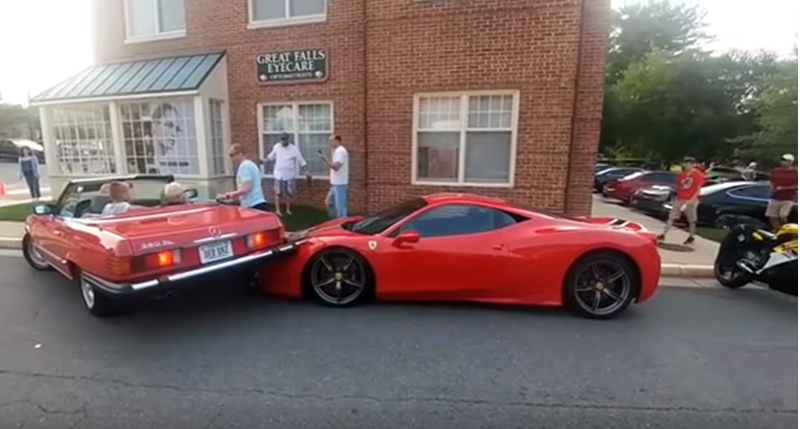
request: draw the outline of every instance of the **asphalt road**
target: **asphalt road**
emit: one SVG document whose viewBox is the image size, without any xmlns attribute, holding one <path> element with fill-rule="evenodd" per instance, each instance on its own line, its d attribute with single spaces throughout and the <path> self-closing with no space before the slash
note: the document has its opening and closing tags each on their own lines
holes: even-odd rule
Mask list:
<svg viewBox="0 0 800 429">
<path fill-rule="evenodd" d="M 24 180 L 20 180 L 18 166 L 16 163 L 0 162 L 0 182 L 4 183 L 6 187 L 7 195 L 6 199 L 25 199 L 30 198 L 27 186 Z M 48 187 L 49 187 L 46 168 L 46 165 L 41 165 L 41 170 L 42 178 L 40 179 L 43 195 L 49 195 Z"/>
<path fill-rule="evenodd" d="M 479 306 L 415 305 L 374 305 L 341 310 L 222 292 L 156 303 L 134 315 L 110 320 L 94 319 L 82 310 L 78 291 L 52 273 L 35 273 L 7 251 L 0 262 L 0 428 L 110 429 L 189 428 L 207 429 L 310 428 L 486 428 L 745 429 L 797 429 L 798 377 L 797 300 L 762 290 L 733 291 L 695 287 L 664 287 L 654 300 L 614 322 L 585 321 L 550 310 L 514 310 Z"/>
</svg>

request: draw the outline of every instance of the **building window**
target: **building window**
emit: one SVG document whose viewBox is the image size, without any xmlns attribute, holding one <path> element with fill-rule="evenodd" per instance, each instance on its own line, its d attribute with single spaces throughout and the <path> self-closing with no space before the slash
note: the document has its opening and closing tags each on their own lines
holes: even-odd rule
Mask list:
<svg viewBox="0 0 800 429">
<path fill-rule="evenodd" d="M 326 0 L 249 0 L 250 10 L 250 26 L 254 28 L 311 23 L 324 21 L 326 16 Z"/>
<path fill-rule="evenodd" d="M 115 161 L 113 140 L 111 130 L 110 114 L 108 106 L 80 107 L 68 107 L 52 108 L 51 113 L 51 123 L 53 134 L 55 138 L 55 156 L 60 174 L 67 175 L 105 175 L 118 173 Z"/>
<path fill-rule="evenodd" d="M 517 103 L 518 95 L 514 92 L 498 92 L 494 93 L 463 93 L 436 95 L 420 95 L 415 98 L 414 141 L 414 169 L 413 184 L 495 186 L 512 186 L 513 158 L 515 154 Z"/>
<path fill-rule="evenodd" d="M 126 165 L 128 174 L 157 174 L 198 175 L 200 171 L 199 167 L 198 144 L 196 134 L 194 104 L 191 98 L 158 102 L 139 102 L 119 105 L 120 118 L 122 126 Z"/>
<path fill-rule="evenodd" d="M 184 36 L 186 28 L 185 9 L 185 0 L 125 0 L 126 12 L 127 36 L 130 41 L 140 41 Z"/>
<path fill-rule="evenodd" d="M 329 169 L 319 157 L 318 150 L 326 154 L 330 151 L 329 140 L 333 132 L 333 107 L 331 103 L 319 103 L 269 104 L 261 107 L 262 118 L 261 123 L 261 158 L 264 159 L 283 134 L 287 135 L 291 142 L 297 144 L 301 153 L 307 162 L 312 175 L 316 177 L 327 177 Z M 272 170 L 272 165 L 267 164 L 266 170 L 269 174 Z"/>
<path fill-rule="evenodd" d="M 218 175 L 222 175 L 226 174 L 226 151 L 224 145 L 224 132 L 223 125 L 222 102 L 217 100 L 209 100 L 210 131 L 211 149 L 212 156 L 213 174 Z"/>
</svg>

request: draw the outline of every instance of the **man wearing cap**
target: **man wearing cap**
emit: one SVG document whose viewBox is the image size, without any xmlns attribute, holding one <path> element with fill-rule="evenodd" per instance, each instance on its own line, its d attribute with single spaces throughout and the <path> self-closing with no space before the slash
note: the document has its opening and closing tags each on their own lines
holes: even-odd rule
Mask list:
<svg viewBox="0 0 800 429">
<path fill-rule="evenodd" d="M 780 166 L 773 169 L 770 175 L 770 184 L 772 191 L 771 198 L 765 214 L 770 220 L 773 229 L 777 231 L 782 225 L 788 222 L 788 218 L 795 203 L 798 187 L 798 174 L 797 169 L 793 166 L 795 158 L 792 154 L 784 154 L 781 158 Z"/>
<path fill-rule="evenodd" d="M 275 202 L 276 214 L 280 216 L 281 212 L 280 204 L 282 200 L 285 204 L 286 213 L 291 216 L 291 202 L 296 193 L 296 178 L 300 173 L 300 169 L 307 169 L 307 163 L 300 152 L 296 145 L 291 143 L 288 134 L 285 134 L 280 137 L 279 143 L 275 144 L 267 157 L 267 161 L 274 163 L 273 171 L 274 181 Z"/>
<path fill-rule="evenodd" d="M 678 175 L 676 197 L 672 204 L 672 208 L 663 232 L 658 238 L 659 242 L 664 242 L 667 234 L 676 220 L 683 214 L 689 224 L 689 237 L 685 240 L 684 245 L 689 245 L 693 243 L 696 231 L 697 211 L 699 193 L 705 181 L 705 176 L 704 172 L 697 168 L 697 163 L 695 159 L 691 157 L 685 157 L 683 165 L 683 171 Z"/>
</svg>

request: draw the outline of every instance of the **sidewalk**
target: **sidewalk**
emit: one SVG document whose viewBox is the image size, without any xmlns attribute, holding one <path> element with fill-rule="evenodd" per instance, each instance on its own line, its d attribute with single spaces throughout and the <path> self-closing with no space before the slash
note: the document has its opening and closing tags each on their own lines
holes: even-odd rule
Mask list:
<svg viewBox="0 0 800 429">
<path fill-rule="evenodd" d="M 662 259 L 662 275 L 667 276 L 688 277 L 686 276 L 713 277 L 713 265 L 719 246 L 716 242 L 697 236 L 693 245 L 688 247 L 681 244 L 688 237 L 688 233 L 680 229 L 672 229 L 667 236 L 667 242 L 659 248 Z M 619 205 L 614 202 L 604 200 L 601 196 L 593 195 L 593 216 L 603 216 L 616 217 L 639 223 L 651 231 L 659 233 L 663 230 L 665 223 L 659 220 Z"/>
</svg>

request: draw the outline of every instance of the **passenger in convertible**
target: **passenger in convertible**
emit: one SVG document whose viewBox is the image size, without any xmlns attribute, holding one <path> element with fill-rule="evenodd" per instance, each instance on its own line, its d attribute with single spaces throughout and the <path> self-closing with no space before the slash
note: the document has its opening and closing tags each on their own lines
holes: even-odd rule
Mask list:
<svg viewBox="0 0 800 429">
<path fill-rule="evenodd" d="M 175 205 L 186 204 L 187 202 L 186 196 L 184 192 L 185 191 L 184 187 L 180 184 L 176 182 L 171 182 L 166 185 L 162 193 L 162 199 L 161 204 L 162 206 Z"/>
<path fill-rule="evenodd" d="M 118 182 L 111 182 L 108 189 L 111 202 L 105 205 L 102 211 L 102 216 L 116 215 L 125 213 L 132 209 L 139 208 L 131 204 L 130 205 L 131 191 L 130 186 L 126 183 L 116 181 Z"/>
</svg>

